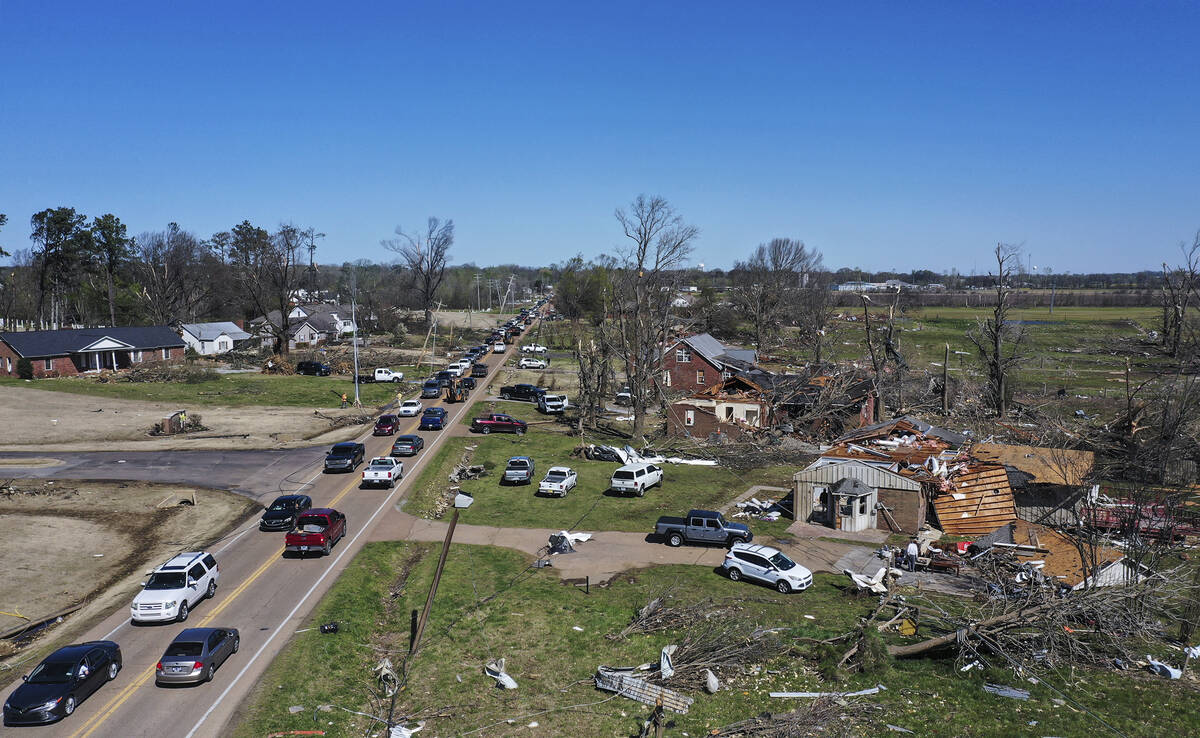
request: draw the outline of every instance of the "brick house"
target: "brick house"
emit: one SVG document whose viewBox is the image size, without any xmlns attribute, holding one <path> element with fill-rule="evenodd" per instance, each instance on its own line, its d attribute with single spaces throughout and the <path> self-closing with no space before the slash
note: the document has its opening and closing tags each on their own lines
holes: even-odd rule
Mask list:
<svg viewBox="0 0 1200 738">
<path fill-rule="evenodd" d="M 81 373 L 126 369 L 143 362 L 183 360 L 185 352 L 185 342 L 174 330 L 166 326 L 126 326 L 77 329 L 10 332 L 0 333 L 0 375 L 17 377 L 17 365 L 20 358 L 30 359 L 35 377 L 73 376 Z"/>
<path fill-rule="evenodd" d="M 660 382 L 664 388 L 691 393 L 700 391 L 719 384 L 736 372 L 752 368 L 757 360 L 757 351 L 727 347 L 709 334 L 705 333 L 682 338 L 665 348 L 658 367 Z"/>
</svg>

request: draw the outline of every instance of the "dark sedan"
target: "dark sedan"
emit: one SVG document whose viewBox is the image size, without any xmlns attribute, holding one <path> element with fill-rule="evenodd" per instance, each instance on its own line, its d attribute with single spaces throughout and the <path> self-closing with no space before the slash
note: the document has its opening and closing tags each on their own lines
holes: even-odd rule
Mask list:
<svg viewBox="0 0 1200 738">
<path fill-rule="evenodd" d="M 265 511 L 260 522 L 260 530 L 287 531 L 292 529 L 297 515 L 312 506 L 312 499 L 306 495 L 284 495 L 277 498 Z"/>
<path fill-rule="evenodd" d="M 3 708 L 4 724 L 9 726 L 40 724 L 54 722 L 72 714 L 80 703 L 105 683 L 115 678 L 123 663 L 119 646 L 113 641 L 93 641 L 60 648 L 45 659 L 30 673 L 5 702 Z"/>
<path fill-rule="evenodd" d="M 167 648 L 161 660 L 156 664 L 155 675 L 156 685 L 206 682 L 212 680 L 214 672 L 224 663 L 227 658 L 238 651 L 240 646 L 240 636 L 238 630 L 233 628 L 189 628 L 182 631 Z"/>
<path fill-rule="evenodd" d="M 422 437 L 414 435 L 398 436 L 391 450 L 390 455 L 394 457 L 399 456 L 414 456 L 423 448 L 424 442 Z"/>
<path fill-rule="evenodd" d="M 399 425 L 399 421 L 396 415 L 387 414 L 379 417 L 374 427 L 373 435 L 377 436 L 384 435 L 393 435 L 397 432 Z"/>
</svg>

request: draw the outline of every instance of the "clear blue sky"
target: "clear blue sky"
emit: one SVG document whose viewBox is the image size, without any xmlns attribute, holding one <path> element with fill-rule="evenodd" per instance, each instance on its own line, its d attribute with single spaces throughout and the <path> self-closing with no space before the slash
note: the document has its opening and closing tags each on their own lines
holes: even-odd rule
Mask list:
<svg viewBox="0 0 1200 738">
<path fill-rule="evenodd" d="M 204 237 L 246 219 L 269 228 L 287 220 L 325 232 L 318 259 L 390 258 L 378 244 L 398 225 L 417 228 L 429 214 L 456 220 L 455 262 L 542 264 L 611 251 L 621 240 L 612 212 L 641 192 L 664 195 L 702 232 L 694 261 L 723 267 L 772 236 L 798 237 L 824 252 L 829 267 L 986 270 L 988 249 L 998 241 L 1025 243 L 1035 263 L 1061 271 L 1154 269 L 1200 228 L 1200 2 L 737 3 L 733 2 L 385 2 L 32 3 L 0 0 L 0 210 L 11 217 L 0 243 L 10 249 L 28 247 L 28 217 L 43 208 L 69 204 L 90 215 L 112 211 L 136 234 L 174 221 Z"/>
</svg>

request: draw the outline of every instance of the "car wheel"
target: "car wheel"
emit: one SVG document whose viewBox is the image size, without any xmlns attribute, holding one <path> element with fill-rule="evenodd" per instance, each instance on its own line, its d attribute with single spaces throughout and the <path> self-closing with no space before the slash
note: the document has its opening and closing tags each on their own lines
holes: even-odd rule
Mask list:
<svg viewBox="0 0 1200 738">
<path fill-rule="evenodd" d="M 521 428 L 517 428 L 515 431 L 516 435 L 520 436 L 524 435 L 525 431 L 525 430 Z"/>
<path fill-rule="evenodd" d="M 776 582 L 775 588 L 782 594 L 787 594 L 791 592 L 791 588 L 787 581 L 781 579 Z"/>
<path fill-rule="evenodd" d="M 240 647 L 240 637 L 235 637 L 232 647 L 231 652 L 233 653 L 237 653 Z"/>
<path fill-rule="evenodd" d="M 739 569 L 735 568 L 731 568 L 727 570 L 727 574 L 728 578 L 732 581 L 739 581 L 741 578 L 741 573 Z"/>
<path fill-rule="evenodd" d="M 636 491 L 636 496 L 641 497 L 643 497 L 645 493 L 645 489 L 639 487 Z"/>
<path fill-rule="evenodd" d="M 398 383 L 402 381 L 400 378 L 396 378 L 394 377 L 391 381 L 394 383 Z"/>
<path fill-rule="evenodd" d="M 480 429 L 480 433 L 484 435 L 486 435 L 490 433 L 490 427 L 488 426 L 482 426 Z"/>
<path fill-rule="evenodd" d="M 673 547 L 678 547 L 682 545 L 683 541 L 683 537 L 678 533 L 672 533 L 668 536 L 667 540 L 667 544 Z"/>
<path fill-rule="evenodd" d="M 735 545 L 746 542 L 746 538 L 739 536 L 731 536 L 727 541 L 727 547 L 731 548 Z"/>
<path fill-rule="evenodd" d="M 74 695 L 69 695 L 64 702 L 64 715 L 69 716 L 75 711 L 76 705 L 76 701 Z"/>
<path fill-rule="evenodd" d="M 213 678 L 214 674 L 214 669 L 211 663 L 206 667 L 203 679 L 204 682 L 211 682 Z"/>
<path fill-rule="evenodd" d="M 215 596 L 215 594 L 217 587 L 215 580 L 210 580 L 207 589 L 206 594 L 206 598 L 210 599 Z"/>
<path fill-rule="evenodd" d="M 185 600 L 180 604 L 176 620 L 179 622 L 185 622 L 188 617 L 188 604 L 186 600 Z"/>
<path fill-rule="evenodd" d="M 116 678 L 120 668 L 119 664 L 115 661 L 112 661 L 108 669 L 107 680 L 111 681 Z"/>
<path fill-rule="evenodd" d="M 331 553 L 331 544 L 327 541 L 324 546 L 323 551 L 323 556 L 329 556 Z"/>
</svg>

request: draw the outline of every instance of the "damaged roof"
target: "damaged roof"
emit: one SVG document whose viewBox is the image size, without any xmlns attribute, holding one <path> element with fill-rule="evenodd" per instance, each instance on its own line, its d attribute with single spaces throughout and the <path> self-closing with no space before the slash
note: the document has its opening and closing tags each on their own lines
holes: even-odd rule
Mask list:
<svg viewBox="0 0 1200 738">
<path fill-rule="evenodd" d="M 962 472 L 947 478 L 933 502 L 942 531 L 950 535 L 972 535 L 989 533 L 998 527 L 1017 519 L 1014 499 L 1005 467 L 997 465 L 972 465 Z"/>
<path fill-rule="evenodd" d="M 1085 484 L 1094 467 L 1094 454 L 1089 451 L 991 443 L 976 443 L 970 449 L 971 456 L 982 461 L 999 464 L 1013 469 L 1026 475 L 1029 483 L 1074 486 L 1081 486 Z"/>
<path fill-rule="evenodd" d="M 954 447 L 958 447 L 968 442 L 969 437 L 963 434 L 934 426 L 911 416 L 905 416 L 858 428 L 836 439 L 835 443 L 860 442 L 868 440 L 883 439 L 898 435 L 919 435 L 942 440 Z"/>
<path fill-rule="evenodd" d="M 1045 562 L 1041 569 L 1042 575 L 1057 579 L 1070 587 L 1075 588 L 1107 566 L 1123 559 L 1124 555 L 1116 549 L 1108 546 L 1083 546 L 1082 550 L 1090 552 L 1086 561 L 1081 553 L 1081 547 L 1076 540 L 1051 528 L 1020 519 L 1016 519 L 1003 525 L 976 541 L 977 546 L 985 547 L 998 543 L 1006 543 L 1043 549 L 1048 552 L 1018 552 L 1018 555 Z"/>
</svg>

